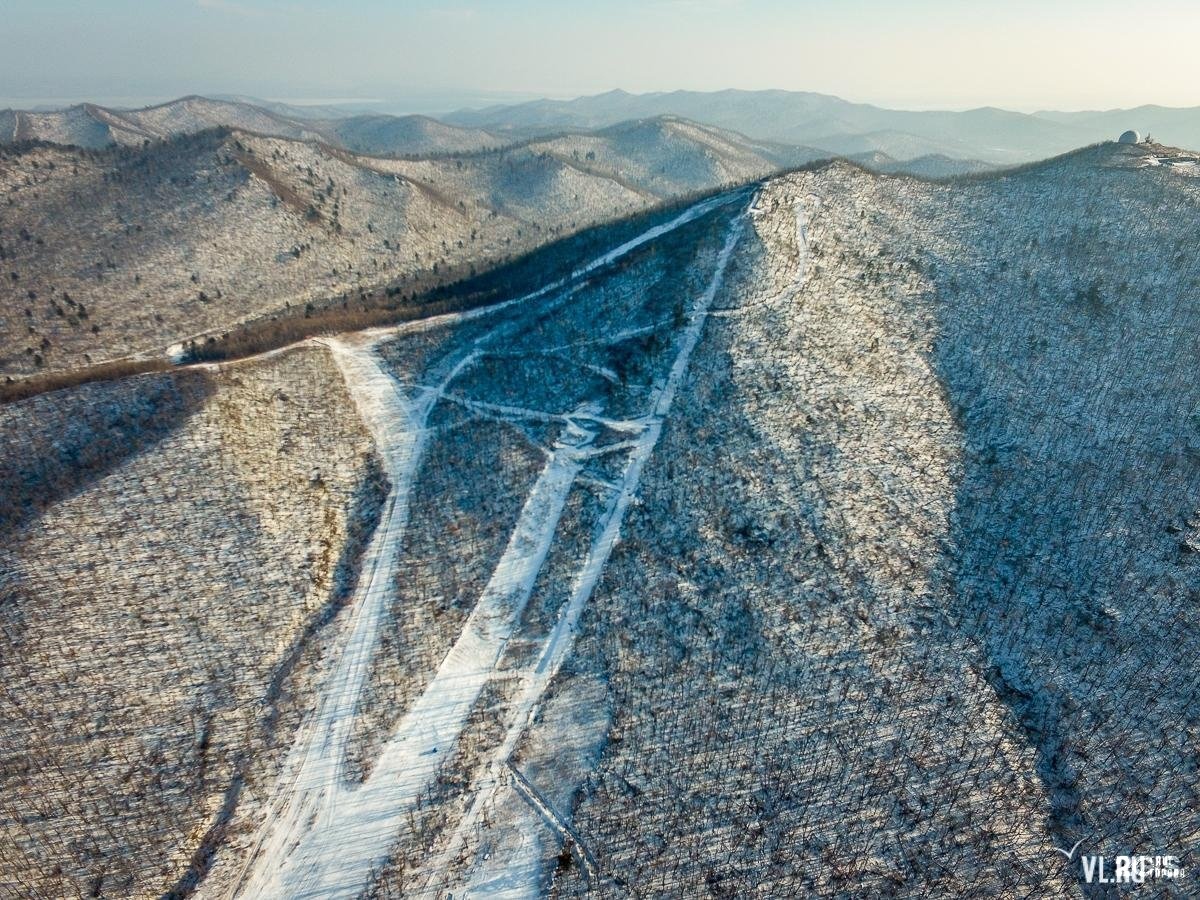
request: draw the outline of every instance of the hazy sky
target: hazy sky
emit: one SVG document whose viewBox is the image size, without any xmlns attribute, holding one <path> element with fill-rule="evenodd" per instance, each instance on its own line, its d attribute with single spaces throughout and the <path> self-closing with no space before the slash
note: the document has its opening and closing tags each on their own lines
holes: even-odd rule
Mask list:
<svg viewBox="0 0 1200 900">
<path fill-rule="evenodd" d="M 1200 0 L 1161 0 L 1153 5 L 1127 0 L 837 0 L 611 0 L 601 3 L 541 0 L 436 3 L 403 0 L 5 0 L 0 15 L 0 103 L 16 98 L 163 98 L 188 93 L 242 93 L 275 98 L 413 98 L 414 105 L 450 107 L 504 94 L 570 96 L 618 87 L 633 91 L 772 87 L 837 94 L 848 99 L 902 107 L 1107 108 L 1142 104 L 1200 105 Z"/>
</svg>

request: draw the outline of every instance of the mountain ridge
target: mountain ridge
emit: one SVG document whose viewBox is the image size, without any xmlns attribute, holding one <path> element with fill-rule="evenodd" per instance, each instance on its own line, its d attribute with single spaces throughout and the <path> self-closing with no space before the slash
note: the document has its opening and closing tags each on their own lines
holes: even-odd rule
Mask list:
<svg viewBox="0 0 1200 900">
<path fill-rule="evenodd" d="M 1145 105 L 1128 110 L 1018 112 L 988 105 L 961 110 L 898 110 L 815 92 L 729 89 L 715 92 L 677 91 L 636 94 L 619 89 L 566 100 L 536 100 L 459 110 L 441 115 L 358 112 L 330 106 L 307 109 L 241 97 L 192 95 L 132 110 L 85 103 L 57 110 L 0 110 L 0 141 L 41 139 L 93 149 L 114 144 L 132 145 L 220 125 L 276 137 L 325 142 L 352 152 L 383 156 L 409 156 L 480 152 L 569 132 L 596 131 L 623 123 L 671 116 L 736 134 L 746 142 L 809 150 L 817 154 L 851 156 L 880 152 L 900 162 L 936 156 L 1000 166 L 1045 158 L 1134 129 L 1174 146 L 1200 146 L 1200 109 Z"/>
<path fill-rule="evenodd" d="M 0 143 L 24 140 L 43 140 L 95 150 L 114 145 L 137 146 L 147 140 L 163 140 L 182 135 L 191 135 L 215 127 L 227 127 L 252 134 L 306 141 L 321 141 L 355 152 L 394 156 L 456 152 L 500 146 L 509 142 L 477 129 L 457 128 L 425 115 L 396 116 L 364 114 L 333 118 L 299 118 L 239 99 L 215 99 L 195 94 L 137 109 L 117 109 L 84 102 L 57 111 L 0 110 Z"/>
<path fill-rule="evenodd" d="M 652 114 L 675 114 L 704 123 L 734 130 L 751 137 L 809 146 L 836 153 L 869 134 L 882 134 L 875 148 L 901 159 L 921 154 L 904 149 L 915 139 L 926 143 L 925 151 L 960 157 L 973 157 L 995 164 L 1014 164 L 1051 156 L 1082 145 L 1113 138 L 1130 127 L 1146 132 L 1152 124 L 1163 142 L 1184 147 L 1200 144 L 1200 109 L 1141 108 L 1111 111 L 1102 118 L 1090 113 L 1022 113 L 987 105 L 963 110 L 896 110 L 813 92 L 726 90 L 711 92 L 679 91 L 638 94 L 616 91 L 564 101 L 544 100 L 458 111 L 442 117 L 445 122 L 500 131 L 532 133 L 554 127 L 600 127 L 621 119 L 642 118 Z"/>
</svg>

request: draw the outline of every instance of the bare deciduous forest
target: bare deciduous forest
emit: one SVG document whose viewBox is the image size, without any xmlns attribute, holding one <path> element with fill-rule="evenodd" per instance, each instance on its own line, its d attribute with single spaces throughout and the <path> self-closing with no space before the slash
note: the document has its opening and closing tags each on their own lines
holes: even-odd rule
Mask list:
<svg viewBox="0 0 1200 900">
<path fill-rule="evenodd" d="M 1154 145 L 1099 145 L 1016 170 L 943 180 L 877 174 L 843 161 L 816 165 L 723 191 L 766 173 L 726 136 L 659 122 L 419 158 L 361 158 L 324 144 L 223 130 L 98 151 L 26 143 L 0 156 L 0 257 L 11 270 L 3 298 L 4 372 L 56 376 L 0 407 L 0 894 L 25 897 L 872 896 L 1100 896 L 1062 850 L 1173 853 L 1188 872 L 1200 819 L 1194 781 L 1200 712 L 1193 652 L 1200 573 L 1200 398 L 1194 385 L 1200 268 L 1194 233 L 1200 189 L 1189 155 Z M 344 294 L 346 325 L 275 334 L 248 327 L 296 305 L 327 314 Z M 105 249 L 49 227 L 64 196 L 89 211 L 71 227 L 107 234 Z M 420 280 L 424 314 L 373 318 L 389 299 L 413 303 Z M 70 376 L 98 362 L 135 365 L 93 381 Z M 1189 895 L 1188 880 L 1154 883 L 1157 894 Z M 164 211 L 153 242 L 143 229 L 147 209 Z M 674 147 L 631 160 L 628 144 Z M 173 228 L 204 236 L 202 248 L 170 237 Z M 422 280 L 449 267 L 457 287 Z M 252 243 L 237 222 L 260 223 Z"/>
</svg>

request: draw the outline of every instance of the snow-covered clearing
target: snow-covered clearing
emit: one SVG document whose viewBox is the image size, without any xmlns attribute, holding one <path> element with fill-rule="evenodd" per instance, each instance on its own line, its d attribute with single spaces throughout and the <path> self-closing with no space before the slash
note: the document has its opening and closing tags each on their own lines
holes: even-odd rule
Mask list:
<svg viewBox="0 0 1200 900">
<path fill-rule="evenodd" d="M 373 353 L 330 340 L 329 347 L 382 456 L 392 488 L 365 557 L 358 590 L 336 649 L 337 660 L 319 697 L 316 713 L 303 723 L 288 758 L 281 784 L 282 794 L 272 806 L 244 871 L 245 894 L 263 896 L 272 895 L 272 879 L 280 873 L 273 863 L 286 857 L 296 838 L 312 821 L 330 821 L 344 786 L 344 756 L 352 720 L 377 637 L 378 627 L 392 593 L 401 538 L 408 516 L 408 501 L 426 437 L 424 421 L 437 396 L 435 391 L 424 392 L 414 403 L 404 399 Z"/>
<path fill-rule="evenodd" d="M 580 453 L 594 438 L 594 432 L 569 426 L 530 494 L 506 550 L 460 636 L 433 679 L 390 738 L 369 777 L 360 785 L 347 784 L 342 768 L 349 721 L 365 670 L 365 654 L 351 654 L 364 665 L 339 668 L 328 703 L 347 716 L 323 714 L 317 721 L 326 735 L 322 743 L 311 742 L 303 762 L 316 761 L 310 768 L 302 768 L 296 780 L 286 830 L 278 831 L 274 843 L 264 847 L 263 863 L 247 886 L 248 893 L 261 896 L 326 897 L 357 895 L 374 866 L 385 856 L 409 809 L 439 769 L 444 755 L 460 734 L 473 705 L 494 668 L 520 616 L 551 543 L 568 492 L 581 465 Z M 342 690 L 342 680 L 352 680 L 349 690 Z"/>
<path fill-rule="evenodd" d="M 458 639 L 426 689 L 387 740 L 368 777 L 361 785 L 347 782 L 345 757 L 355 715 L 394 586 L 414 482 L 425 449 L 428 417 L 455 380 L 519 325 L 520 319 L 505 320 L 444 359 L 431 384 L 414 386 L 407 398 L 381 364 L 374 347 L 391 336 L 475 319 L 555 294 L 538 312 L 543 315 L 565 302 L 576 290 L 570 284 L 718 207 L 745 197 L 741 193 L 710 199 L 616 247 L 561 280 L 522 297 L 474 310 L 337 339 L 317 339 L 330 349 L 383 458 L 392 488 L 366 555 L 358 585 L 330 654 L 333 659 L 312 715 L 302 724 L 255 842 L 234 885 L 232 894 L 253 897 L 357 897 L 389 852 L 407 814 L 437 774 L 513 632 L 550 547 L 567 496 L 589 454 L 599 425 L 616 426 L 637 434 L 624 478 L 610 503 L 601 533 L 580 576 L 572 599 L 530 673 L 505 744 L 508 756 L 534 704 L 570 649 L 570 635 L 605 563 L 643 464 L 650 453 L 741 228 L 740 219 L 723 248 L 710 287 L 697 302 L 666 383 L 654 393 L 646 420 L 609 422 L 596 407 L 583 407 L 562 418 L 566 424 L 525 504 L 506 549 Z"/>
<path fill-rule="evenodd" d="M 533 662 L 518 673 L 522 684 L 509 712 L 506 738 L 487 760 L 472 785 L 470 805 L 450 839 L 429 866 L 426 875 L 430 887 L 446 883 L 454 860 L 480 843 L 477 839 L 485 813 L 495 805 L 499 791 L 512 780 L 508 762 L 536 712 L 541 697 L 569 654 L 581 615 L 599 580 L 620 531 L 625 512 L 635 494 L 643 468 L 658 441 L 669 410 L 705 324 L 710 307 L 723 280 L 730 257 L 744 229 L 745 217 L 738 218 L 729 232 L 705 292 L 696 300 L 687 325 L 679 338 L 677 351 L 666 380 L 651 394 L 646 417 L 623 424 L 640 427 L 640 434 L 631 442 L 626 467 L 597 525 L 596 535 L 576 579 L 571 595 Z M 504 897 L 534 897 L 540 892 L 541 869 L 530 865 L 526 854 L 509 854 L 486 867 L 486 880 L 474 882 L 467 894 L 487 895 L 502 885 Z"/>
</svg>

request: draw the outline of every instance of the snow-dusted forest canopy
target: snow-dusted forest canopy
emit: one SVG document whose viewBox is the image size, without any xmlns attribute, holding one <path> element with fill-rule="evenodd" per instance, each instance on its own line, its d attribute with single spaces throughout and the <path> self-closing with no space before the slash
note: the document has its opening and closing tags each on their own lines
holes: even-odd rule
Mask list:
<svg viewBox="0 0 1200 900">
<path fill-rule="evenodd" d="M 0 894 L 17 897 L 880 896 L 1092 896 L 1081 856 L 1145 853 L 1176 857 L 1185 874 L 1147 887 L 1186 896 L 1200 814 L 1195 794 L 1200 516 L 1198 169 L 1196 154 L 1152 143 L 1103 143 L 1017 169 L 904 172 L 816 158 L 675 117 L 496 141 L 488 128 L 300 125 L 284 116 L 207 129 L 214 108 L 194 97 L 181 107 L 109 120 L 91 148 L 25 138 L 0 151 L 0 358 Z M 92 135 L 104 109 L 39 124 Z M 351 142 L 415 140 L 424 150 L 373 156 Z"/>
</svg>

